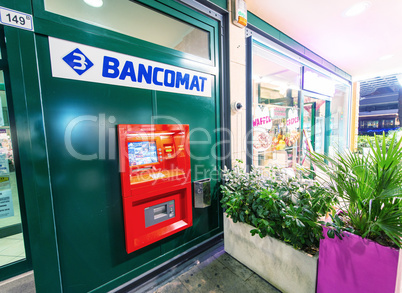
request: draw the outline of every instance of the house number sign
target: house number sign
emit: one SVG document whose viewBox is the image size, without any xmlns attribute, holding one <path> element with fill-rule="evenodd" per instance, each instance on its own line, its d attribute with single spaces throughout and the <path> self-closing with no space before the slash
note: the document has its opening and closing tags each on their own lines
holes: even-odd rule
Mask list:
<svg viewBox="0 0 402 293">
<path fill-rule="evenodd" d="M 33 20 L 32 15 L 20 12 L 6 8 L 2 7 L 0 7 L 0 24 L 15 27 L 26 30 L 33 31 Z"/>
</svg>

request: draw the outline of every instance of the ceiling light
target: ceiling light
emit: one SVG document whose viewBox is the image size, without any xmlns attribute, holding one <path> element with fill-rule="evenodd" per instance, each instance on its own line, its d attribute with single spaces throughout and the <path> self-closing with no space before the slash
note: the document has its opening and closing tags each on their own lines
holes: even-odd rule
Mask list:
<svg viewBox="0 0 402 293">
<path fill-rule="evenodd" d="M 356 16 L 362 13 L 367 9 L 370 7 L 371 3 L 370 1 L 364 1 L 355 4 L 345 11 L 343 15 L 347 17 L 351 17 Z"/>
<path fill-rule="evenodd" d="M 380 62 L 381 61 L 387 60 L 392 58 L 394 56 L 391 54 L 387 54 L 389 55 L 385 55 L 379 58 Z"/>
<path fill-rule="evenodd" d="M 103 6 L 103 0 L 84 0 L 85 3 L 93 7 L 98 7 L 96 8 Z"/>
</svg>

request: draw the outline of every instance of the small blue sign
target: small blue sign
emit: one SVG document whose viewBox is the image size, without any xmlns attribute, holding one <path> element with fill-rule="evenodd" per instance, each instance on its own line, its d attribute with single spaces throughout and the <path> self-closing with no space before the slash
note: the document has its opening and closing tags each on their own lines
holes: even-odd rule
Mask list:
<svg viewBox="0 0 402 293">
<path fill-rule="evenodd" d="M 81 75 L 84 73 L 93 66 L 93 63 L 77 48 L 71 52 L 62 59 L 78 74 Z"/>
</svg>

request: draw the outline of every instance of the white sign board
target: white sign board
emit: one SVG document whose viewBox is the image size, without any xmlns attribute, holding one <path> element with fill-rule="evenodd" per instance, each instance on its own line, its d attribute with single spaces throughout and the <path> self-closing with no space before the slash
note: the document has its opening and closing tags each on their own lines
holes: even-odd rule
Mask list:
<svg viewBox="0 0 402 293">
<path fill-rule="evenodd" d="M 272 127 L 272 120 L 270 114 L 269 108 L 265 107 L 260 108 L 258 105 L 255 109 L 255 111 L 253 119 L 253 127 L 259 127 L 267 129 L 265 130 L 270 130 Z"/>
<path fill-rule="evenodd" d="M 211 92 L 213 76 L 206 74 L 140 58 L 94 47 L 50 37 L 49 38 L 49 44 L 52 73 L 53 77 L 129 87 L 139 88 L 192 95 L 208 97 L 211 97 Z"/>
<path fill-rule="evenodd" d="M 0 191 L 0 218 L 5 218 L 9 217 L 14 216 L 14 210 L 13 206 L 11 189 L 8 189 Z"/>
<path fill-rule="evenodd" d="M 305 90 L 317 93 L 331 97 L 335 94 L 335 85 L 334 81 L 330 78 L 324 75 L 309 68 L 305 67 L 303 67 L 303 83 L 302 88 Z"/>
<path fill-rule="evenodd" d="M 8 175 L 9 173 L 9 165 L 6 153 L 0 153 L 0 176 L 5 175 L 3 174 Z"/>
<path fill-rule="evenodd" d="M 299 128 L 300 126 L 300 120 L 298 116 L 298 111 L 295 109 L 290 109 L 288 113 L 288 117 L 286 123 L 287 128 L 290 130 L 295 130 Z"/>
<path fill-rule="evenodd" d="M 262 107 L 262 109 L 258 105 L 255 109 L 253 119 L 253 148 L 258 151 L 264 151 L 271 147 L 272 143 L 272 138 L 268 132 L 272 127 L 272 120 L 270 115 L 270 111 L 268 107 Z"/>
<path fill-rule="evenodd" d="M 0 7 L 0 24 L 11 26 L 19 28 L 26 30 L 33 31 L 33 24 L 32 15 L 20 12 L 6 8 L 2 7 Z"/>
</svg>

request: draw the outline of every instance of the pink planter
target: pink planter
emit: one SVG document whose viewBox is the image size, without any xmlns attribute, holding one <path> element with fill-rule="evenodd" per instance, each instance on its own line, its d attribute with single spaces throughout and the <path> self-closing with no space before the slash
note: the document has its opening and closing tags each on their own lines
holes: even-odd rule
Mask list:
<svg viewBox="0 0 402 293">
<path fill-rule="evenodd" d="M 331 239 L 327 237 L 327 228 L 324 226 L 324 231 L 325 239 L 321 239 L 319 251 L 317 284 L 317 293 L 337 293 L 341 292 L 366 293 L 394 293 L 396 287 L 399 250 L 382 246 L 370 240 L 365 240 L 358 236 L 348 233 L 340 240 L 339 238 Z"/>
</svg>

